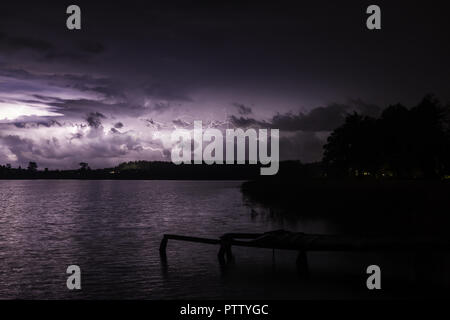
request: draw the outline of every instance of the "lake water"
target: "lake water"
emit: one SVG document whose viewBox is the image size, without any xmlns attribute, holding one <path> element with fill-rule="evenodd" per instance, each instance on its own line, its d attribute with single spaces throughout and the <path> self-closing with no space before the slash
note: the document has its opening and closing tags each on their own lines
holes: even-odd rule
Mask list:
<svg viewBox="0 0 450 320">
<path fill-rule="evenodd" d="M 217 238 L 226 232 L 264 232 L 282 228 L 295 231 L 333 233 L 333 226 L 322 220 L 300 220 L 296 222 L 273 219 L 257 207 L 252 210 L 240 191 L 241 182 L 211 181 L 115 181 L 47 180 L 17 181 L 0 181 L 0 298 L 43 299 L 173 299 L 270 298 L 274 299 L 321 298 L 378 298 L 398 296 L 398 292 L 410 292 L 411 273 L 408 267 L 411 257 L 406 256 L 395 262 L 392 256 L 365 254 L 309 253 L 311 277 L 305 280 L 298 276 L 295 267 L 296 253 L 257 249 L 233 248 L 237 263 L 224 269 L 217 263 L 217 246 L 173 241 L 167 245 L 167 266 L 161 262 L 158 250 L 163 233 L 168 233 Z M 367 292 L 365 268 L 371 264 L 382 264 L 384 273 L 383 292 Z M 73 264 L 81 266 L 82 290 L 72 292 L 66 288 L 66 267 Z"/>
</svg>

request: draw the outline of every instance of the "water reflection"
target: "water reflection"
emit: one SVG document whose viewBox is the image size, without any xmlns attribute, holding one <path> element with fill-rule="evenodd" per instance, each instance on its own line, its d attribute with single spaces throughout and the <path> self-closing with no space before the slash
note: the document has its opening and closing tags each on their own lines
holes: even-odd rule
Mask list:
<svg viewBox="0 0 450 320">
<path fill-rule="evenodd" d="M 401 264 L 389 262 L 392 257 L 380 257 L 376 255 L 326 254 L 312 253 L 308 256 L 312 272 L 309 280 L 299 279 L 295 266 L 296 253 L 261 249 L 233 248 L 237 263 L 222 268 L 217 261 L 217 246 L 189 243 L 169 242 L 166 261 L 161 261 L 158 249 L 163 233 L 171 233 L 216 238 L 228 232 L 259 233 L 279 229 L 319 233 L 332 233 L 338 230 L 336 225 L 323 219 L 298 219 L 284 218 L 244 199 L 240 190 L 241 182 L 205 181 L 0 181 L 0 298 L 45 299 L 71 299 L 75 298 L 98 299 L 156 299 L 195 298 L 199 299 L 244 298 L 333 298 L 372 297 L 361 283 L 365 284 L 364 271 L 368 263 L 379 263 L 385 265 L 386 285 L 383 297 L 408 295 L 409 286 L 398 291 L 396 287 L 408 283 L 408 275 L 397 281 L 389 280 L 396 268 L 402 269 Z M 66 267 L 72 264 L 80 265 L 82 272 L 82 290 L 77 292 L 66 290 Z"/>
</svg>

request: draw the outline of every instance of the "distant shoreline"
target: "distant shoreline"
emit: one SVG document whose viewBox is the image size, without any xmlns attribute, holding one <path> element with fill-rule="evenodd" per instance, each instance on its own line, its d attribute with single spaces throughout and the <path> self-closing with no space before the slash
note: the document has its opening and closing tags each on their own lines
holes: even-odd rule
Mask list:
<svg viewBox="0 0 450 320">
<path fill-rule="evenodd" d="M 243 181 L 241 182 L 249 181 L 249 179 L 242 179 L 238 178 L 232 179 L 219 179 L 221 178 L 213 179 L 207 179 L 179 178 L 1 178 L 0 176 L 0 181 L 16 181 L 14 180 L 23 181 L 30 181 L 37 180 L 35 181 L 56 180 L 61 180 L 68 181 L 72 180 L 99 181 Z"/>
<path fill-rule="evenodd" d="M 21 180 L 30 180 L 39 179 L 46 180 L 50 179 L 55 180 L 67 179 L 74 180 L 248 180 L 257 179 L 260 175 L 261 164 L 231 164 L 225 165 L 215 164 L 209 165 L 181 164 L 177 165 L 170 162 L 164 162 L 137 161 L 119 164 L 117 167 L 98 169 L 90 169 L 87 163 L 80 163 L 80 168 L 73 170 L 38 170 L 38 164 L 34 162 L 30 162 L 28 168 L 13 168 L 9 165 L 4 166 L 0 166 L 0 179 Z M 294 162 L 296 169 L 303 168 L 303 165 L 299 162 Z M 282 171 L 284 165 L 289 162 L 281 162 L 280 164 Z M 286 167 L 287 171 L 291 171 L 291 167 Z"/>
</svg>

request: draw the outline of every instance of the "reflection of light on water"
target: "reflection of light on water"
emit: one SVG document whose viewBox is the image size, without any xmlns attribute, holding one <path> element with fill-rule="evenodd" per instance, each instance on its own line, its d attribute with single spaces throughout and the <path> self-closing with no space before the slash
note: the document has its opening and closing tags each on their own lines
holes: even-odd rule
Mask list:
<svg viewBox="0 0 450 320">
<path fill-rule="evenodd" d="M 75 298 L 130 298 L 143 299 L 182 298 L 186 299 L 201 298 L 254 298 L 356 298 L 371 297 L 365 287 L 365 268 L 370 264 L 381 265 L 383 277 L 383 296 L 395 293 L 397 298 L 411 293 L 400 287 L 400 293 L 392 289 L 392 284 L 414 282 L 413 266 L 422 260 L 427 276 L 426 281 L 442 285 L 445 264 L 437 256 L 424 259 L 406 254 L 342 253 L 308 253 L 311 275 L 309 280 L 302 282 L 297 275 L 295 266 L 296 252 L 276 250 L 274 266 L 272 250 L 240 247 L 232 248 L 237 260 L 223 274 L 218 263 L 216 246 L 170 241 L 167 250 L 167 264 L 163 270 L 158 250 L 162 235 L 168 233 L 214 238 L 228 232 L 243 232 L 258 233 L 282 228 L 293 231 L 333 233 L 334 223 L 324 219 L 302 218 L 295 224 L 288 221 L 280 222 L 256 206 L 252 210 L 243 202 L 239 187 L 242 182 L 206 181 L 130 181 L 38 180 L 28 181 L 12 180 L 3 182 L 0 197 L 0 272 L 0 289 L 0 298 L 74 298 L 73 293 L 66 291 L 64 266 L 77 262 L 84 271 L 84 287 Z M 18 283 L 24 287 L 30 285 L 27 290 L 17 291 Z"/>
</svg>

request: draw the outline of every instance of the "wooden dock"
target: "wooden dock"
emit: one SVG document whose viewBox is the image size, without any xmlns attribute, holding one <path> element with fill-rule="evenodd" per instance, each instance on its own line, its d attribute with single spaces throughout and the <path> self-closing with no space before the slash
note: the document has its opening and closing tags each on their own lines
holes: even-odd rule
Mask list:
<svg viewBox="0 0 450 320">
<path fill-rule="evenodd" d="M 219 245 L 218 259 L 221 264 L 234 261 L 234 259 L 231 248 L 234 246 L 288 250 L 293 250 L 298 252 L 297 261 L 296 261 L 299 272 L 304 273 L 308 273 L 308 266 L 306 253 L 310 251 L 326 251 L 331 252 L 335 251 L 356 252 L 423 252 L 450 251 L 450 237 L 422 236 L 396 237 L 390 236 L 355 236 L 333 235 L 315 235 L 278 230 L 264 233 L 229 233 L 225 234 L 218 239 L 186 236 L 169 234 L 165 234 L 160 245 L 160 256 L 166 258 L 166 249 L 169 239 L 174 240 L 208 244 Z"/>
</svg>

